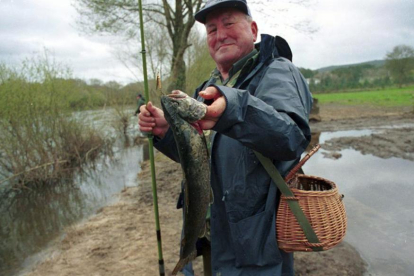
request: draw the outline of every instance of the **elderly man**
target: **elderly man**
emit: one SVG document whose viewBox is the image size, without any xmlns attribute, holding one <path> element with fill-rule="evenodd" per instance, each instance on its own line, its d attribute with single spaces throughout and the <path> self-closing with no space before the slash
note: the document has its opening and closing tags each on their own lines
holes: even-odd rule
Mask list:
<svg viewBox="0 0 414 276">
<path fill-rule="evenodd" d="M 312 98 L 304 78 L 291 62 L 291 53 L 288 45 L 282 38 L 262 35 L 260 43 L 256 44 L 258 29 L 256 22 L 252 20 L 246 0 L 210 0 L 195 16 L 196 20 L 204 24 L 207 32 L 207 42 L 210 53 L 217 66 L 210 78 L 196 90 L 195 97 L 209 105 L 205 116 L 200 122 L 203 129 L 212 129 L 214 133 L 211 138 L 211 183 L 215 200 L 211 207 L 211 254 L 213 275 L 293 275 L 293 255 L 279 250 L 276 239 L 275 226 L 276 208 L 280 193 L 255 155 L 254 150 L 272 159 L 274 164 L 283 176 L 297 163 L 310 140 L 310 131 L 308 119 L 312 103 Z M 151 132 L 156 136 L 155 145 L 159 150 L 175 160 L 179 160 L 171 131 L 163 116 L 163 111 L 150 103 L 140 108 L 139 123 L 141 131 Z"/>
</svg>

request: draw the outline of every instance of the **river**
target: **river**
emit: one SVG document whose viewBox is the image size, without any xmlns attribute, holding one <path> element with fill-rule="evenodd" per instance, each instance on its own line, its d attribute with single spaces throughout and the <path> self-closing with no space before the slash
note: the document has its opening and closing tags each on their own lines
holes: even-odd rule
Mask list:
<svg viewBox="0 0 414 276">
<path fill-rule="evenodd" d="M 135 145 L 131 139 L 140 134 L 135 123 L 131 121 L 128 131 L 128 138 L 119 135 L 113 147 L 114 156 L 103 158 L 96 163 L 83 168 L 81 173 L 76 173 L 74 179 L 62 180 L 59 184 L 39 189 L 24 189 L 15 193 L 11 196 L 1 199 L 0 204 L 0 276 L 13 275 L 22 268 L 41 258 L 45 248 L 56 239 L 61 239 L 66 228 L 87 218 L 94 214 L 98 209 L 115 201 L 119 192 L 126 187 L 138 185 L 137 175 L 140 171 L 140 164 L 148 154 L 148 145 Z M 97 128 L 103 128 L 106 135 L 116 136 L 116 132 L 113 128 L 114 110 L 99 110 L 76 113 L 73 116 L 82 117 L 83 122 Z"/>
</svg>

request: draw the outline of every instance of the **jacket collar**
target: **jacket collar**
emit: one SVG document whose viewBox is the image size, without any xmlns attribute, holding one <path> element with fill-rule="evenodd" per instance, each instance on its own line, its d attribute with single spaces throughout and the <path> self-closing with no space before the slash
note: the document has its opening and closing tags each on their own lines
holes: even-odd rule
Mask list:
<svg viewBox="0 0 414 276">
<path fill-rule="evenodd" d="M 259 62 L 262 63 L 271 58 L 279 56 L 275 43 L 275 37 L 266 34 L 262 34 L 261 37 L 261 41 L 255 45 L 256 49 L 260 50 Z"/>
</svg>

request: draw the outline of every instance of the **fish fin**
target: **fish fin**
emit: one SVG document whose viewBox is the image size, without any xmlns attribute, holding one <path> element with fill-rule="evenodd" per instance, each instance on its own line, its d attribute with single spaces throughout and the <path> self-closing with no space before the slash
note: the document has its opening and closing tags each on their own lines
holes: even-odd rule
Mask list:
<svg viewBox="0 0 414 276">
<path fill-rule="evenodd" d="M 210 188 L 210 204 L 213 204 L 214 202 L 214 196 L 212 188 Z"/>
<path fill-rule="evenodd" d="M 172 272 L 172 275 L 177 275 L 177 273 L 183 269 L 185 265 L 189 263 L 191 261 L 195 259 L 197 255 L 197 251 L 195 249 L 187 258 L 181 259 L 180 257 L 180 259 Z"/>
</svg>

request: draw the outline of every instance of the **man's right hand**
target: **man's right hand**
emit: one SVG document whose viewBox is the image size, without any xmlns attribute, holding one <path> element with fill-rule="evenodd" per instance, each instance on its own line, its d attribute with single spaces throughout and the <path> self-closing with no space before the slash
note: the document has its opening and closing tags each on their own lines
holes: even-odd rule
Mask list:
<svg viewBox="0 0 414 276">
<path fill-rule="evenodd" d="M 149 103 L 140 107 L 140 112 L 138 118 L 138 122 L 141 132 L 151 133 L 156 136 L 163 138 L 168 130 L 169 126 L 167 122 L 164 117 L 164 112 L 159 108 L 153 106 L 151 102 L 147 102 Z"/>
</svg>

